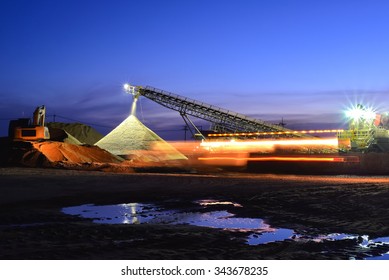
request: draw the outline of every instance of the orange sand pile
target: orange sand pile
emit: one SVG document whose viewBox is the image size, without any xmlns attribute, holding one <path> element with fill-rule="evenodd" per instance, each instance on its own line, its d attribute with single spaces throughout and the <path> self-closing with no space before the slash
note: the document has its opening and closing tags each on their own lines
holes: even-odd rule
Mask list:
<svg viewBox="0 0 389 280">
<path fill-rule="evenodd" d="M 86 169 L 97 167 L 101 165 L 117 165 L 123 162 L 124 160 L 96 146 L 82 145 L 76 145 L 62 142 L 46 141 L 44 142 L 11 142 L 7 154 L 5 164 L 13 164 L 32 167 L 57 167 L 83 169 L 82 167 L 87 167 Z"/>
<path fill-rule="evenodd" d="M 108 163 L 119 163 L 123 161 L 123 160 L 96 146 L 83 146 L 60 142 L 34 142 L 32 144 L 34 148 L 40 152 L 51 162 L 59 162 L 82 163 L 89 163 L 93 162 Z"/>
</svg>

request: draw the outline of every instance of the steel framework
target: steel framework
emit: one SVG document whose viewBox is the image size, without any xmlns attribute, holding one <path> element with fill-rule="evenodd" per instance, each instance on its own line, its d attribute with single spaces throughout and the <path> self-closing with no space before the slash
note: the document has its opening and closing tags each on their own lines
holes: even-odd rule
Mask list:
<svg viewBox="0 0 389 280">
<path fill-rule="evenodd" d="M 221 132 L 285 132 L 290 130 L 278 125 L 271 124 L 261 120 L 254 119 L 238 113 L 215 106 L 199 101 L 148 86 L 146 87 L 136 86 L 127 91 L 137 96 L 141 95 L 165 107 L 179 112 L 185 121 L 188 115 L 205 120 L 212 123 L 214 130 Z M 303 136 L 302 134 L 298 135 L 294 134 L 294 136 Z"/>
</svg>

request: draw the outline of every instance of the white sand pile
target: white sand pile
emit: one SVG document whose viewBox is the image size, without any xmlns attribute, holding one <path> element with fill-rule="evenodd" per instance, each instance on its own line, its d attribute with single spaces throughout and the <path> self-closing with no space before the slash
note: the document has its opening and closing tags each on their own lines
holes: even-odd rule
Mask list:
<svg viewBox="0 0 389 280">
<path fill-rule="evenodd" d="M 130 159 L 137 159 L 145 161 L 183 160 L 187 158 L 155 133 L 143 124 L 132 114 L 107 135 L 95 144 L 101 148 L 106 150 L 113 154 L 123 156 Z"/>
<path fill-rule="evenodd" d="M 91 127 L 84 124 L 78 123 L 70 123 L 50 122 L 52 123 L 47 123 L 47 127 L 50 129 L 61 129 L 72 136 L 72 137 L 76 138 L 79 142 L 91 145 L 95 144 L 98 141 L 104 136 Z"/>
</svg>

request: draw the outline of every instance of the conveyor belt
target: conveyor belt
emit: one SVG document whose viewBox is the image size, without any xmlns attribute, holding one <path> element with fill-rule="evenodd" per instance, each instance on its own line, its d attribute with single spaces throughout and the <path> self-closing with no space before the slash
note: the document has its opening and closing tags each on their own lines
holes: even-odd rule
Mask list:
<svg viewBox="0 0 389 280">
<path fill-rule="evenodd" d="M 285 132 L 290 130 L 278 125 L 271 124 L 261 120 L 254 119 L 238 113 L 205 103 L 158 89 L 148 86 L 146 87 L 136 87 L 137 92 L 141 95 L 167 108 L 180 112 L 181 115 L 188 115 L 211 122 L 219 132 L 279 132 Z M 296 136 L 304 136 L 302 135 L 293 135 Z"/>
</svg>

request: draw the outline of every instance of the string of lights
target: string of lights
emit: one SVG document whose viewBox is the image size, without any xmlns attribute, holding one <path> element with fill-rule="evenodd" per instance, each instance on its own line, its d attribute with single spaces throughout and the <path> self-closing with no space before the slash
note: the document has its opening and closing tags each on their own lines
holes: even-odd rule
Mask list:
<svg viewBox="0 0 389 280">
<path fill-rule="evenodd" d="M 208 137 L 225 137 L 244 136 L 259 136 L 274 135 L 278 135 L 299 134 L 307 134 L 328 133 L 335 133 L 342 132 L 345 130 L 341 129 L 334 129 L 330 130 L 308 130 L 292 131 L 288 131 L 268 132 L 254 132 L 234 133 L 216 133 L 208 134 Z"/>
</svg>

